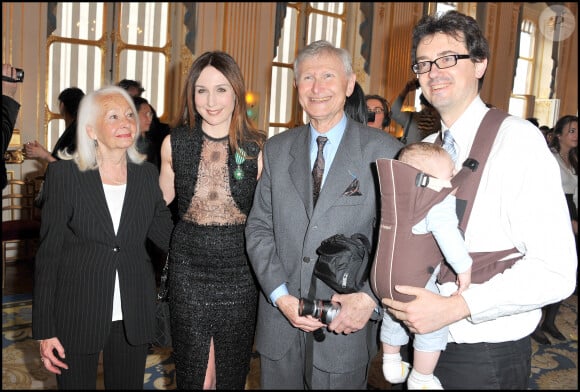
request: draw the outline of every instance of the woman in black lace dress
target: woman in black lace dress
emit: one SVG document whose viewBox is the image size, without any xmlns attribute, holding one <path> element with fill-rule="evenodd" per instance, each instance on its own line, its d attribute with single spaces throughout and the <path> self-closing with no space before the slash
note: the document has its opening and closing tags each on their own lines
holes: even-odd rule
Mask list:
<svg viewBox="0 0 580 392">
<path fill-rule="evenodd" d="M 244 389 L 252 351 L 257 303 L 257 288 L 245 250 L 244 228 L 261 168 L 261 149 L 266 136 L 252 126 L 246 112 L 244 81 L 239 67 L 230 55 L 217 51 L 203 53 L 193 64 L 189 72 L 183 94 L 179 122 L 163 142 L 160 184 L 168 204 L 177 196 L 179 218 L 172 237 L 169 254 L 169 290 L 174 359 L 176 368 L 177 389 Z"/>
</svg>

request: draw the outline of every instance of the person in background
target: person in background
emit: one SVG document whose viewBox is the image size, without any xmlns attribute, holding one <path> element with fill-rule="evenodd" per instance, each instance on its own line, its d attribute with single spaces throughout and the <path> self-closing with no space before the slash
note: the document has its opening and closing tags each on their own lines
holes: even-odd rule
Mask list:
<svg viewBox="0 0 580 392">
<path fill-rule="evenodd" d="M 168 280 L 173 348 L 177 389 L 244 389 L 250 363 L 254 336 L 258 290 L 245 250 L 244 229 L 261 169 L 261 149 L 266 137 L 263 132 L 254 128 L 248 116 L 245 99 L 246 89 L 240 68 L 229 54 L 220 51 L 204 52 L 194 62 L 189 71 L 183 91 L 178 124 L 164 140 L 161 151 L 162 161 L 160 184 L 167 204 L 177 198 L 179 219 L 173 233 L 169 255 L 169 276 Z"/>
<path fill-rule="evenodd" d="M 548 147 L 551 143 L 552 138 L 553 136 L 553 129 L 546 125 L 543 125 L 539 127 L 540 130 L 544 136 L 546 140 Z"/>
<path fill-rule="evenodd" d="M 161 132 L 154 130 L 155 126 L 153 122 L 155 115 L 153 109 L 145 98 L 133 95 L 132 99 L 138 114 L 140 132 L 136 142 L 136 147 L 139 152 L 146 155 L 146 160 L 155 165 L 159 172 L 161 168 L 161 146 L 163 139 L 157 135 Z M 167 255 L 165 252 L 161 252 L 157 246 L 149 240 L 147 242 L 147 249 L 155 267 L 156 279 L 159 282 Z M 169 207 L 172 214 L 172 219 L 176 220 L 174 216 L 175 203 L 171 203 Z M 167 136 L 168 132 L 163 136 Z"/>
<path fill-rule="evenodd" d="M 161 165 L 161 145 L 164 139 L 169 133 L 169 129 L 161 126 L 159 122 L 154 122 L 155 116 L 156 118 L 155 112 L 147 100 L 141 97 L 135 96 L 133 100 L 138 113 L 140 123 L 141 133 L 137 140 L 137 147 L 140 152 L 147 155 L 147 161 L 153 163 L 160 171 Z"/>
<path fill-rule="evenodd" d="M 417 90 L 420 86 L 417 78 L 413 78 L 407 82 L 404 88 L 397 97 L 393 103 L 391 110 L 390 117 L 398 123 L 403 129 L 403 143 L 413 143 L 421 140 L 429 135 L 439 131 L 441 127 L 440 123 L 441 119 L 436 109 L 426 100 L 422 92 L 420 98 L 421 110 L 418 112 L 401 110 L 409 92 Z"/>
<path fill-rule="evenodd" d="M 127 91 L 131 97 L 140 97 L 145 90 L 142 86 L 140 81 L 133 80 L 129 79 L 122 79 L 117 85 Z"/>
<path fill-rule="evenodd" d="M 449 325 L 449 340 L 434 372 L 445 389 L 527 389 L 531 371 L 531 335 L 540 320 L 542 307 L 568 297 L 574 290 L 576 283 L 577 254 L 556 160 L 547 148 L 544 138 L 530 122 L 516 116 L 508 116 L 502 123 L 491 150 L 491 156 L 484 168 L 465 236 L 465 242 L 470 253 L 514 250 L 514 254 L 522 257 L 511 267 L 481 283 L 474 283 L 460 295 L 449 295 L 458 289 L 454 282 L 439 284 L 441 296 L 421 287 L 397 286 L 395 290 L 417 298 L 405 303 L 385 298 L 383 302 L 393 316 L 400 320 L 414 333 L 426 333 Z M 467 157 L 481 121 L 489 110 L 479 96 L 490 56 L 488 43 L 475 19 L 454 10 L 441 14 L 423 16 L 414 28 L 412 42 L 412 63 L 424 96 L 439 112 L 444 130 L 449 131 L 454 140 L 449 142 L 457 154 L 456 169 L 460 168 Z M 433 143 L 438 136 L 434 134 L 424 140 Z M 479 263 L 474 262 L 473 272 Z M 546 205 L 550 208 L 537 208 Z"/>
<path fill-rule="evenodd" d="M 144 125 L 149 124 L 147 128 L 142 130 L 142 135 L 146 137 L 138 139 L 138 148 L 142 148 L 147 149 L 148 160 L 156 165 L 160 169 L 161 164 L 160 151 L 161 144 L 170 131 L 170 128 L 168 124 L 161 122 L 154 107 L 144 98 L 142 98 L 142 94 L 145 90 L 139 81 L 127 79 L 122 79 L 117 86 L 124 88 L 134 99 L 139 111 L 142 104 L 147 103 L 142 107 L 141 120 Z"/>
<path fill-rule="evenodd" d="M 441 351 L 445 349 L 448 331 L 447 327 L 425 334 L 415 334 L 413 342 L 414 349 L 413 362 L 413 370 L 409 373 L 410 364 L 402 360 L 400 353 L 401 347 L 409 342 L 408 332 L 402 324 L 385 311 L 380 333 L 383 352 L 383 372 L 385 379 L 392 384 L 401 383 L 407 380 L 408 390 L 423 389 L 442 389 L 440 382 L 433 374 Z M 465 291 L 471 283 L 471 273 L 472 259 L 467 250 L 456 214 L 456 200 L 453 190 L 445 199 L 431 207 L 424 218 L 412 227 L 412 233 L 418 235 L 432 233 L 444 256 L 457 275 L 458 290 L 451 295 L 458 295 Z M 433 178 L 448 182 L 452 179 L 456 172 L 454 163 L 448 152 L 440 146 L 432 143 L 418 142 L 407 145 L 400 151 L 398 159 Z M 440 267 L 436 266 L 425 287 L 432 292 L 440 293 L 435 283 Z M 412 240 L 401 244 L 413 245 Z M 384 265 L 391 271 L 391 264 Z"/>
<path fill-rule="evenodd" d="M 365 96 L 367 111 L 374 113 L 374 121 L 368 121 L 368 125 L 372 127 L 386 131 L 390 124 L 391 120 L 389 115 L 390 111 L 388 102 L 385 98 L 379 95 L 367 95 Z"/>
<path fill-rule="evenodd" d="M 173 225 L 159 185 L 157 170 L 136 150 L 135 143 L 139 132 L 135 107 L 127 92 L 115 85 L 88 94 L 81 103 L 78 117 L 77 150 L 73 153 L 61 153 L 61 160 L 48 165 L 44 185 L 44 206 L 42 210 L 40 244 L 35 259 L 32 318 L 32 338 L 39 340 L 41 359 L 45 368 L 56 376 L 59 389 L 96 389 L 100 352 L 103 359 L 105 389 L 120 390 L 143 389 L 146 358 L 149 344 L 154 338 L 155 330 L 156 284 L 152 266 L 145 247 L 146 239 L 150 239 L 163 250 L 167 250 Z"/>
<path fill-rule="evenodd" d="M 368 115 L 364 92 L 362 88 L 358 82 L 356 82 L 352 94 L 346 98 L 344 109 L 345 114 L 350 118 L 356 121 L 366 125 L 368 120 Z"/>
<path fill-rule="evenodd" d="M 338 233 L 348 236 L 360 232 L 372 241 L 377 222 L 377 188 L 371 167 L 378 158 L 393 157 L 403 145 L 387 133 L 367 126 L 348 118 L 344 112 L 345 101 L 355 88 L 356 76 L 353 72 L 350 53 L 325 41 L 315 41 L 300 51 L 294 63 L 295 84 L 301 106 L 310 118 L 310 123 L 281 133 L 268 139 L 264 147 L 264 166 L 246 227 L 247 252 L 261 288 L 256 335 L 256 348 L 260 355 L 262 389 L 366 389 L 370 362 L 378 351 L 377 332 L 381 310 L 367 280 L 362 290 L 356 293 L 339 295 L 319 280 L 312 279 L 317 249 L 322 241 Z M 313 296 L 313 289 L 317 299 L 330 300 L 341 305 L 340 313 L 327 325 L 310 315 L 299 315 L 299 298 Z M 323 172 L 317 202 L 312 168 L 317 173 Z M 321 330 L 323 341 L 313 341 L 313 331 Z"/>
<path fill-rule="evenodd" d="M 551 150 L 559 165 L 563 191 L 565 195 L 573 231 L 577 246 L 578 240 L 578 117 L 573 115 L 565 115 L 558 120 L 553 130 L 553 137 L 550 144 Z M 558 329 L 555 322 L 562 300 L 545 306 L 543 309 L 544 313 L 544 319 L 537 327 L 532 336 L 539 344 L 552 344 L 544 332 L 546 332 L 558 340 L 566 340 L 566 338 Z"/>
<path fill-rule="evenodd" d="M 138 149 L 147 155 L 147 161 L 154 163 L 160 172 L 161 169 L 161 146 L 165 138 L 170 132 L 170 127 L 168 123 L 161 122 L 154 107 L 144 98 L 140 96 L 145 90 L 139 81 L 127 79 L 123 79 L 117 85 L 124 89 L 134 98 L 134 102 L 140 112 L 140 119 L 147 128 L 143 128 L 140 136 L 137 142 Z M 178 219 L 177 204 L 175 200 L 168 205 L 175 223 Z M 144 102 L 146 105 L 141 106 Z M 164 264 L 161 264 L 162 269 Z"/>
<path fill-rule="evenodd" d="M 16 71 L 11 64 L 3 64 L 2 69 L 2 74 L 3 78 L 2 85 L 2 104 L 3 108 L 2 115 L 2 166 L 0 176 L 1 174 L 1 189 L 5 188 L 7 184 L 7 177 L 6 166 L 4 156 L 6 152 L 13 133 L 16 121 L 20 108 L 20 104 L 14 99 L 17 91 L 17 84 L 18 83 L 4 80 L 4 76 L 14 79 L 16 76 Z"/>
<path fill-rule="evenodd" d="M 154 146 L 158 146 L 159 150 L 157 153 L 159 161 L 158 162 L 158 166 L 160 169 L 161 161 L 160 152 L 160 148 L 165 138 L 170 132 L 170 127 L 168 123 L 162 122 L 158 116 L 156 111 L 154 107 L 149 104 L 152 112 L 152 120 L 150 130 L 147 135 L 152 142 Z"/>
<path fill-rule="evenodd" d="M 79 105 L 85 94 L 82 90 L 76 87 L 72 87 L 62 90 L 58 97 L 59 103 L 59 112 L 65 122 L 65 130 L 56 143 L 51 154 L 45 147 L 36 140 L 28 142 L 24 145 L 25 151 L 27 158 L 39 159 L 47 163 L 51 163 L 60 159 L 59 152 L 61 151 L 73 154 L 76 150 L 77 117 Z"/>
<path fill-rule="evenodd" d="M 538 128 L 540 127 L 538 119 L 534 117 L 529 117 L 525 119 L 527 120 L 532 123 L 532 124 Z"/>
</svg>

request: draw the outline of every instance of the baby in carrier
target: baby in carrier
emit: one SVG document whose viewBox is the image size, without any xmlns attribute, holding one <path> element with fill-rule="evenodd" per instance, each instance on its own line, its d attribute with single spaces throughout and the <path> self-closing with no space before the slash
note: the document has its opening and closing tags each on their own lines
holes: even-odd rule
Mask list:
<svg viewBox="0 0 580 392">
<path fill-rule="evenodd" d="M 389 164 L 401 165 L 405 164 L 411 166 L 409 176 L 416 174 L 412 181 L 424 181 L 436 192 L 441 192 L 441 201 L 426 210 L 426 216 L 417 223 L 413 223 L 412 214 L 408 216 L 410 222 L 400 222 L 411 225 L 408 235 L 388 233 L 381 244 L 381 236 L 392 228 L 381 227 L 377 257 L 389 258 L 390 265 L 397 246 L 404 245 L 415 252 L 413 241 L 435 240 L 443 256 L 456 273 L 458 289 L 453 295 L 461 294 L 471 283 L 471 274 L 472 260 L 465 245 L 462 233 L 458 227 L 458 219 L 456 213 L 456 199 L 450 181 L 455 174 L 454 163 L 448 153 L 440 146 L 432 143 L 418 142 L 409 145 L 402 149 L 399 155 L 399 162 L 390 160 Z M 446 348 L 448 328 L 421 335 L 416 334 L 414 338 L 414 363 L 411 373 L 409 363 L 402 361 L 399 349 L 409 341 L 408 331 L 403 324 L 385 312 L 381 328 L 380 338 L 383 350 L 383 373 L 386 380 L 393 384 L 407 381 L 407 389 L 443 389 L 438 379 L 433 374 L 441 351 Z M 409 282 L 396 282 L 396 276 L 390 273 L 392 266 L 384 268 L 384 260 L 378 263 L 376 258 L 371 276 L 371 283 L 380 298 L 392 296 L 392 291 L 387 295 L 384 281 L 388 281 L 389 291 L 396 284 L 405 284 Z M 435 283 L 443 259 L 429 260 L 430 267 L 417 266 L 417 276 L 430 291 L 440 293 Z M 406 195 L 400 193 L 400 201 L 392 206 L 401 221 L 406 212 L 395 209 L 412 209 L 417 206 L 411 197 L 404 199 Z M 405 264 L 419 263 L 424 256 L 419 253 L 405 259 Z M 381 279 L 381 274 L 388 274 L 388 279 Z M 379 273 L 376 269 L 377 265 L 382 269 Z"/>
</svg>

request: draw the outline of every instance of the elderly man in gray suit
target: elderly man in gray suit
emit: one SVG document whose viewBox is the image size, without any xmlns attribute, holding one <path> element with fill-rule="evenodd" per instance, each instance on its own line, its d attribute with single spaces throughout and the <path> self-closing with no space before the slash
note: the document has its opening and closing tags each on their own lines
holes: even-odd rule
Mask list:
<svg viewBox="0 0 580 392">
<path fill-rule="evenodd" d="M 294 63 L 295 84 L 301 105 L 310 118 L 310 123 L 284 132 L 269 139 L 263 150 L 264 166 L 246 228 L 247 248 L 253 268 L 261 287 L 256 336 L 256 346 L 261 358 L 261 388 L 266 389 L 366 389 L 369 365 L 377 350 L 377 320 L 382 307 L 366 282 L 361 292 L 340 295 L 316 278 L 311 290 L 313 270 L 317 257 L 316 250 L 323 240 L 335 234 L 350 235 L 361 232 L 372 241 L 378 219 L 378 190 L 373 167 L 377 158 L 393 158 L 403 144 L 383 131 L 368 127 L 347 118 L 343 111 L 345 100 L 353 91 L 356 79 L 348 52 L 325 41 L 316 41 L 304 48 L 298 55 Z M 341 305 L 340 313 L 327 325 L 311 315 L 299 316 L 299 298 L 310 298 L 313 290 L 317 299 L 331 299 Z M 322 172 L 322 183 L 318 193 L 313 176 L 313 170 Z M 323 330 L 322 341 L 312 339 L 312 331 Z M 325 137 L 324 143 L 316 143 L 320 136 Z"/>
</svg>

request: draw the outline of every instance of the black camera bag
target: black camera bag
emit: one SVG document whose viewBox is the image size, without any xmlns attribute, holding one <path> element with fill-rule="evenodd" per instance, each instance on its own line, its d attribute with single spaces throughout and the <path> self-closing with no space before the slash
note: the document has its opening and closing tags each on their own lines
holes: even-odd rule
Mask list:
<svg viewBox="0 0 580 392">
<path fill-rule="evenodd" d="M 323 241 L 317 250 L 319 257 L 314 269 L 314 275 L 340 294 L 347 294 L 357 292 L 363 287 L 365 281 L 368 277 L 369 271 L 369 260 L 370 244 L 368 238 L 364 235 L 360 233 L 355 233 L 349 238 L 342 234 L 337 234 Z"/>
</svg>

